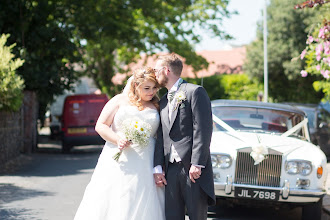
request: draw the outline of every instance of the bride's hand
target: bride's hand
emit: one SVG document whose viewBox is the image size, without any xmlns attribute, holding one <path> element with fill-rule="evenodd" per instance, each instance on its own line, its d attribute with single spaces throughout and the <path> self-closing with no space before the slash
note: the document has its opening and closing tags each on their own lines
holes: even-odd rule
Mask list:
<svg viewBox="0 0 330 220">
<path fill-rule="evenodd" d="M 163 173 L 156 173 L 152 174 L 154 175 L 154 180 L 157 186 L 161 187 L 167 185 L 167 182 L 165 178 L 165 174 Z"/>
<path fill-rule="evenodd" d="M 131 141 L 124 139 L 120 139 L 117 141 L 117 145 L 120 150 L 122 150 L 127 147 L 131 145 Z"/>
</svg>

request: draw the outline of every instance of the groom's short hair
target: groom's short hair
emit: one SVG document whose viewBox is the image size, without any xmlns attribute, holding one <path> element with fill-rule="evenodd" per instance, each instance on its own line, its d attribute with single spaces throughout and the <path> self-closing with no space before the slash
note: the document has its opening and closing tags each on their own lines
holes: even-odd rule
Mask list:
<svg viewBox="0 0 330 220">
<path fill-rule="evenodd" d="M 169 67 L 174 74 L 178 76 L 181 76 L 182 68 L 183 70 L 183 65 L 181 59 L 174 53 L 170 53 L 172 54 L 166 55 L 159 57 L 159 60 L 161 60 L 163 65 L 165 66 L 169 66 Z"/>
</svg>

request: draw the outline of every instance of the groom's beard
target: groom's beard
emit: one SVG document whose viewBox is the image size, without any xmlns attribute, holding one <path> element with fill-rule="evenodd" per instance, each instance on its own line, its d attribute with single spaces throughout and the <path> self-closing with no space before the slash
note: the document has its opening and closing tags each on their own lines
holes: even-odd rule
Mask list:
<svg viewBox="0 0 330 220">
<path fill-rule="evenodd" d="M 168 76 L 167 78 L 164 74 L 163 77 L 164 78 L 161 78 L 158 82 L 161 87 L 166 87 L 166 86 L 168 82 Z"/>
</svg>

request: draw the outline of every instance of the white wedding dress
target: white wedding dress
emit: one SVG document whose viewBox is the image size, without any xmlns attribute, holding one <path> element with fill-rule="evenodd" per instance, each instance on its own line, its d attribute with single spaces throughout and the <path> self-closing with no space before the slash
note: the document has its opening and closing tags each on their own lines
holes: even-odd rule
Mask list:
<svg viewBox="0 0 330 220">
<path fill-rule="evenodd" d="M 155 144 L 155 134 L 159 125 L 159 115 L 157 111 L 152 109 L 147 109 L 140 111 L 134 106 L 122 106 L 117 110 L 112 127 L 116 133 L 120 133 L 120 127 L 123 120 L 130 118 L 138 118 L 150 124 L 152 128 L 151 135 L 148 146 L 140 147 L 134 145 L 124 149 L 118 162 L 112 158 L 118 151 L 118 147 L 108 142 L 106 142 L 98 161 L 90 182 L 86 188 L 84 196 L 74 219 L 77 220 L 165 220 L 164 189 L 156 186 L 153 176 L 153 160 Z"/>
</svg>

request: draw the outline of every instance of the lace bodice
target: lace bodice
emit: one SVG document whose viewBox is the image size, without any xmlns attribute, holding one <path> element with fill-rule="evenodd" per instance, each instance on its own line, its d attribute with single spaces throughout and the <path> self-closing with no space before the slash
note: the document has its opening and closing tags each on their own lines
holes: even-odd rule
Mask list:
<svg viewBox="0 0 330 220">
<path fill-rule="evenodd" d="M 121 131 L 121 126 L 123 121 L 130 118 L 135 119 L 133 118 L 138 118 L 138 119 L 150 124 L 151 128 L 151 137 L 154 137 L 156 133 L 157 129 L 159 125 L 159 114 L 157 110 L 153 109 L 145 109 L 141 111 L 139 111 L 137 107 L 129 105 L 120 106 L 114 118 L 114 121 L 112 125 L 112 129 L 117 133 Z"/>
</svg>

